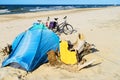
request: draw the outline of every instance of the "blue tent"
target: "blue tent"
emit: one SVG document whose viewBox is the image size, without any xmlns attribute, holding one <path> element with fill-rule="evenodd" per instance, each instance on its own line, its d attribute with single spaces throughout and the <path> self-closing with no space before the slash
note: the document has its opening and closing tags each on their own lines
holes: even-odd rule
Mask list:
<svg viewBox="0 0 120 80">
<path fill-rule="evenodd" d="M 42 24 L 34 24 L 31 28 L 17 36 L 15 40 L 13 41 L 12 46 L 12 51 L 10 55 L 9 54 L 8 58 L 3 61 L 2 65 L 3 67 L 9 65 L 9 64 L 14 62 L 19 64 L 21 66 L 27 71 L 32 71 L 36 69 L 38 67 L 44 63 L 46 63 L 48 61 L 47 56 L 47 52 L 50 50 L 54 50 L 54 51 L 58 48 L 59 50 L 59 37 L 57 35 Z"/>
</svg>

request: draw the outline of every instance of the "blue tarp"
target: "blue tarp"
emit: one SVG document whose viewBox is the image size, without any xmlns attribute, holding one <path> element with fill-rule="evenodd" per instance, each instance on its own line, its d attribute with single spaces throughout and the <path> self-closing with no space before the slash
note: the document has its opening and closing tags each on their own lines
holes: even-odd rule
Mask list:
<svg viewBox="0 0 120 80">
<path fill-rule="evenodd" d="M 12 46 L 12 51 L 8 57 L 8 58 L 3 61 L 2 65 L 3 67 L 9 65 L 9 64 L 14 62 L 19 64 L 20 65 L 27 71 L 32 71 L 36 69 L 38 67 L 44 63 L 46 63 L 48 61 L 47 56 L 47 52 L 50 50 L 55 50 L 53 51 L 57 50 L 57 47 L 59 50 L 59 37 L 57 35 L 42 24 L 34 24 L 31 28 L 17 36 L 15 40 L 13 41 Z"/>
</svg>

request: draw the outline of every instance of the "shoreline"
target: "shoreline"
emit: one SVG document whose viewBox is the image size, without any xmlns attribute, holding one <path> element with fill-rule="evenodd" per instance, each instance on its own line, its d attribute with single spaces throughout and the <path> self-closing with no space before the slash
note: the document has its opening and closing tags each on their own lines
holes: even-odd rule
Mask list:
<svg viewBox="0 0 120 80">
<path fill-rule="evenodd" d="M 104 7 L 103 8 L 82 8 L 76 9 L 62 10 L 58 10 L 48 11 L 34 12 L 21 13 L 13 14 L 8 14 L 0 15 L 1 19 L 0 18 L 0 22 L 3 22 L 11 20 L 22 19 L 29 19 L 41 17 L 55 16 L 62 14 L 60 15 L 65 14 L 70 14 L 80 12 L 91 11 L 103 9 Z M 110 7 L 105 7 L 106 8 L 112 8 Z M 34 16 L 29 16 L 29 15 L 33 15 Z M 6 18 L 7 16 L 7 20 Z M 56 12 L 57 12 L 57 13 L 56 14 Z M 36 14 L 37 14 L 37 15 L 36 16 Z"/>
</svg>

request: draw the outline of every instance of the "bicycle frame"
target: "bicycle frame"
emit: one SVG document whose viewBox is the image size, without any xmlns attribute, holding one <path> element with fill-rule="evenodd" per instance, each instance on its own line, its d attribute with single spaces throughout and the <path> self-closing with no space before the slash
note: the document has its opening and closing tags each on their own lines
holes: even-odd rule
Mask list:
<svg viewBox="0 0 120 80">
<path fill-rule="evenodd" d="M 65 16 L 66 18 L 63 18 L 64 20 L 62 23 L 58 24 L 58 22 L 57 22 L 57 26 L 56 27 L 57 27 L 57 31 L 59 31 L 59 30 L 63 30 L 64 26 L 67 24 L 67 17 Z M 57 20 L 56 20 L 57 21 Z"/>
<path fill-rule="evenodd" d="M 67 17 L 66 15 L 63 19 L 65 20 L 63 22 L 59 24 L 58 19 L 59 18 L 54 18 L 54 20 L 56 23 L 55 27 L 54 28 L 50 28 L 53 32 L 58 33 L 71 34 L 73 30 L 73 27 L 69 24 L 67 22 Z M 49 20 L 49 17 L 48 18 Z"/>
</svg>

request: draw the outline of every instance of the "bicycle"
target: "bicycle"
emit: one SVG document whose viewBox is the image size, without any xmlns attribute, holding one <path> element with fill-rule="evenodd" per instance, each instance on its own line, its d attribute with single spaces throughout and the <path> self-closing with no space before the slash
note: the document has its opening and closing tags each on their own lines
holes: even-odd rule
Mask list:
<svg viewBox="0 0 120 80">
<path fill-rule="evenodd" d="M 53 32 L 58 33 L 56 32 L 60 33 L 63 33 L 67 35 L 70 34 L 72 34 L 73 30 L 72 24 L 71 26 L 68 22 L 67 24 L 67 16 L 66 16 L 63 18 L 64 20 L 62 23 L 58 24 L 58 18 L 54 18 L 55 21 L 53 22 L 55 23 L 53 27 L 50 27 L 49 25 L 49 30 L 50 28 Z M 46 20 L 49 20 L 49 16 L 48 19 Z"/>
</svg>

